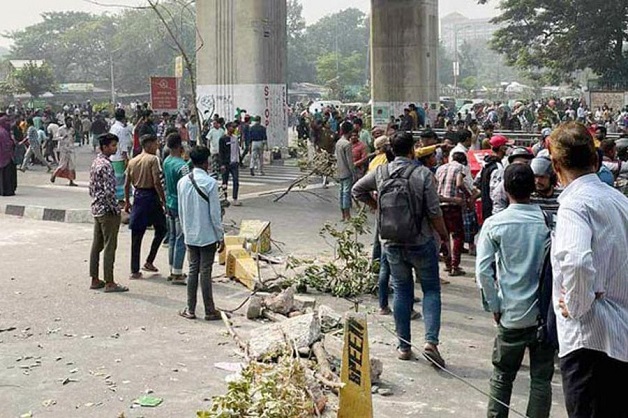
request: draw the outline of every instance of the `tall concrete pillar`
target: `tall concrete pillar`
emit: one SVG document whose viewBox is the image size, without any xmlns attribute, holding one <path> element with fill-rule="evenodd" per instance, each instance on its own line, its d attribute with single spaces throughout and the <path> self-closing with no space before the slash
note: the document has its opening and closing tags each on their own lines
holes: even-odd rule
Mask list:
<svg viewBox="0 0 628 418">
<path fill-rule="evenodd" d="M 216 113 L 228 120 L 233 119 L 237 109 L 245 109 L 249 115 L 259 115 L 268 132 L 270 146 L 288 146 L 287 91 L 287 11 L 286 0 L 203 0 L 196 2 L 197 25 L 198 29 L 197 46 L 199 50 L 197 54 L 197 90 L 198 102 L 201 112 L 207 111 L 206 118 Z"/>
<path fill-rule="evenodd" d="M 372 13 L 371 20 L 371 74 L 373 113 L 373 124 L 386 124 L 391 116 L 399 116 L 410 103 L 414 103 L 418 106 L 428 102 L 433 107 L 439 103 L 437 66 L 438 60 L 438 0 L 371 0 Z"/>
</svg>

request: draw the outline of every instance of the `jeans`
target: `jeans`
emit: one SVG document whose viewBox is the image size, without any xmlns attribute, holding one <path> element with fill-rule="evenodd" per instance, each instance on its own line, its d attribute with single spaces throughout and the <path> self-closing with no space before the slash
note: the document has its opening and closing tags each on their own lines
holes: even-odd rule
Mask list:
<svg viewBox="0 0 628 418">
<path fill-rule="evenodd" d="M 222 174 L 222 182 L 225 187 L 228 185 L 229 175 L 231 174 L 233 181 L 233 199 L 236 200 L 238 199 L 239 183 L 239 163 L 232 163 L 225 167 L 225 171 Z"/>
<path fill-rule="evenodd" d="M 90 277 L 94 279 L 99 279 L 99 271 L 100 253 L 104 250 L 103 262 L 104 266 L 104 274 L 103 278 L 106 283 L 114 283 L 114 271 L 115 255 L 117 247 L 119 229 L 121 220 L 120 214 L 109 214 L 94 218 L 94 228 L 93 239 L 90 258 Z"/>
<path fill-rule="evenodd" d="M 189 258 L 189 276 L 187 282 L 188 312 L 195 313 L 197 302 L 197 295 L 200 273 L 200 280 L 202 296 L 206 315 L 216 312 L 212 294 L 212 280 L 211 282 L 212 266 L 214 261 L 217 245 L 215 243 L 204 247 L 188 246 Z"/>
<path fill-rule="evenodd" d="M 380 259 L 380 268 L 378 280 L 378 291 L 379 305 L 380 309 L 384 309 L 390 306 L 388 301 L 389 297 L 390 267 L 385 253 L 382 253 Z"/>
<path fill-rule="evenodd" d="M 351 178 L 339 179 L 340 185 L 340 206 L 341 210 L 347 210 L 351 209 L 352 204 L 351 195 L 351 190 L 353 183 L 353 179 Z"/>
<path fill-rule="evenodd" d="M 262 175 L 264 172 L 263 164 L 264 162 L 263 153 L 265 144 L 264 141 L 253 141 L 251 145 L 251 159 L 250 170 L 259 170 Z"/>
<path fill-rule="evenodd" d="M 413 268 L 419 274 L 421 286 L 424 295 L 423 300 L 423 316 L 425 324 L 425 341 L 435 345 L 439 344 L 439 337 L 441 317 L 441 295 L 438 260 L 438 250 L 434 239 L 430 239 L 425 244 L 413 246 L 397 246 L 386 244 L 384 248 L 384 253 L 390 268 L 394 292 L 393 309 L 397 334 L 400 340 L 399 348 L 403 350 L 410 349 L 411 334 L 410 325 L 414 296 Z"/>
<path fill-rule="evenodd" d="M 510 404 L 513 383 L 522 362 L 527 347 L 529 351 L 530 363 L 530 375 L 531 379 L 528 404 L 526 416 L 530 418 L 547 418 L 550 414 L 552 394 L 551 389 L 551 382 L 554 372 L 554 357 L 555 351 L 553 347 L 547 344 L 538 344 L 537 339 L 537 326 L 521 329 L 508 329 L 499 325 L 493 348 L 492 362 L 494 367 L 490 385 L 490 392 L 491 396 L 505 403 Z M 502 418 L 508 416 L 508 409 L 490 398 L 487 416 L 491 418 Z"/>
<path fill-rule="evenodd" d="M 171 270 L 171 274 L 175 275 L 179 275 L 183 274 L 183 267 L 186 250 L 182 228 L 178 214 L 170 212 L 168 215 L 168 223 L 169 265 Z"/>
<path fill-rule="evenodd" d="M 611 358 L 604 352 L 586 349 L 579 349 L 563 357 L 560 363 L 566 407 L 570 418 L 585 418 L 619 417 L 624 418 L 628 417 L 628 404 L 625 399 L 628 376 L 628 363 Z"/>
</svg>

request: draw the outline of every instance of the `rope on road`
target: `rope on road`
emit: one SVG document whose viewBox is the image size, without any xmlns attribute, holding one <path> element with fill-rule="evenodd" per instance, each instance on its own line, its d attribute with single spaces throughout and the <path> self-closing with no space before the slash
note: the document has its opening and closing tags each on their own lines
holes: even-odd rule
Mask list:
<svg viewBox="0 0 628 418">
<path fill-rule="evenodd" d="M 497 399 L 488 393 L 462 377 L 444 367 L 443 367 L 427 356 L 423 353 L 423 357 L 427 359 L 430 363 L 434 365 L 441 370 L 458 380 L 475 390 L 481 394 L 505 407 L 515 414 L 519 416 L 524 418 L 528 418 L 526 415 L 516 410 L 509 405 L 498 399 Z M 411 346 L 417 350 L 417 351 L 422 352 L 423 350 L 412 343 L 403 339 L 399 337 L 396 332 L 390 329 L 387 325 L 382 322 L 378 320 L 373 318 L 376 323 L 382 327 L 388 332 L 400 340 Z"/>
</svg>

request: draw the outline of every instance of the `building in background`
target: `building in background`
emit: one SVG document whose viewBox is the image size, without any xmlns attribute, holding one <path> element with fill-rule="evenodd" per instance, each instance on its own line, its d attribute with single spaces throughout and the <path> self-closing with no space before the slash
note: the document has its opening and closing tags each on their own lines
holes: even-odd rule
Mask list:
<svg viewBox="0 0 628 418">
<path fill-rule="evenodd" d="M 458 49 L 464 41 L 479 40 L 489 42 L 493 34 L 500 27 L 490 22 L 491 18 L 486 18 L 470 19 L 457 12 L 453 12 L 441 18 L 440 23 L 440 38 L 443 45 L 448 52 L 455 53 L 455 46 L 457 42 Z"/>
</svg>

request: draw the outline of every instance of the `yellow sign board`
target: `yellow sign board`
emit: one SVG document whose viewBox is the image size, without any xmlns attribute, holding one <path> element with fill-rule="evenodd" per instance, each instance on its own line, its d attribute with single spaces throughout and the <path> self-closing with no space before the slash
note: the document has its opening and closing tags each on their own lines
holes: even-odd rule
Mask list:
<svg viewBox="0 0 628 418">
<path fill-rule="evenodd" d="M 270 223 L 269 221 L 253 220 L 242 220 L 240 227 L 239 236 L 244 238 L 252 242 L 252 251 L 265 254 L 271 251 L 271 234 Z M 258 249 L 258 242 L 260 247 Z"/>
<path fill-rule="evenodd" d="M 343 354 L 341 372 L 341 381 L 346 384 L 340 391 L 338 418 L 372 418 L 373 414 L 371 389 L 370 362 L 367 327 L 366 314 L 348 313 L 345 318 Z"/>
</svg>

